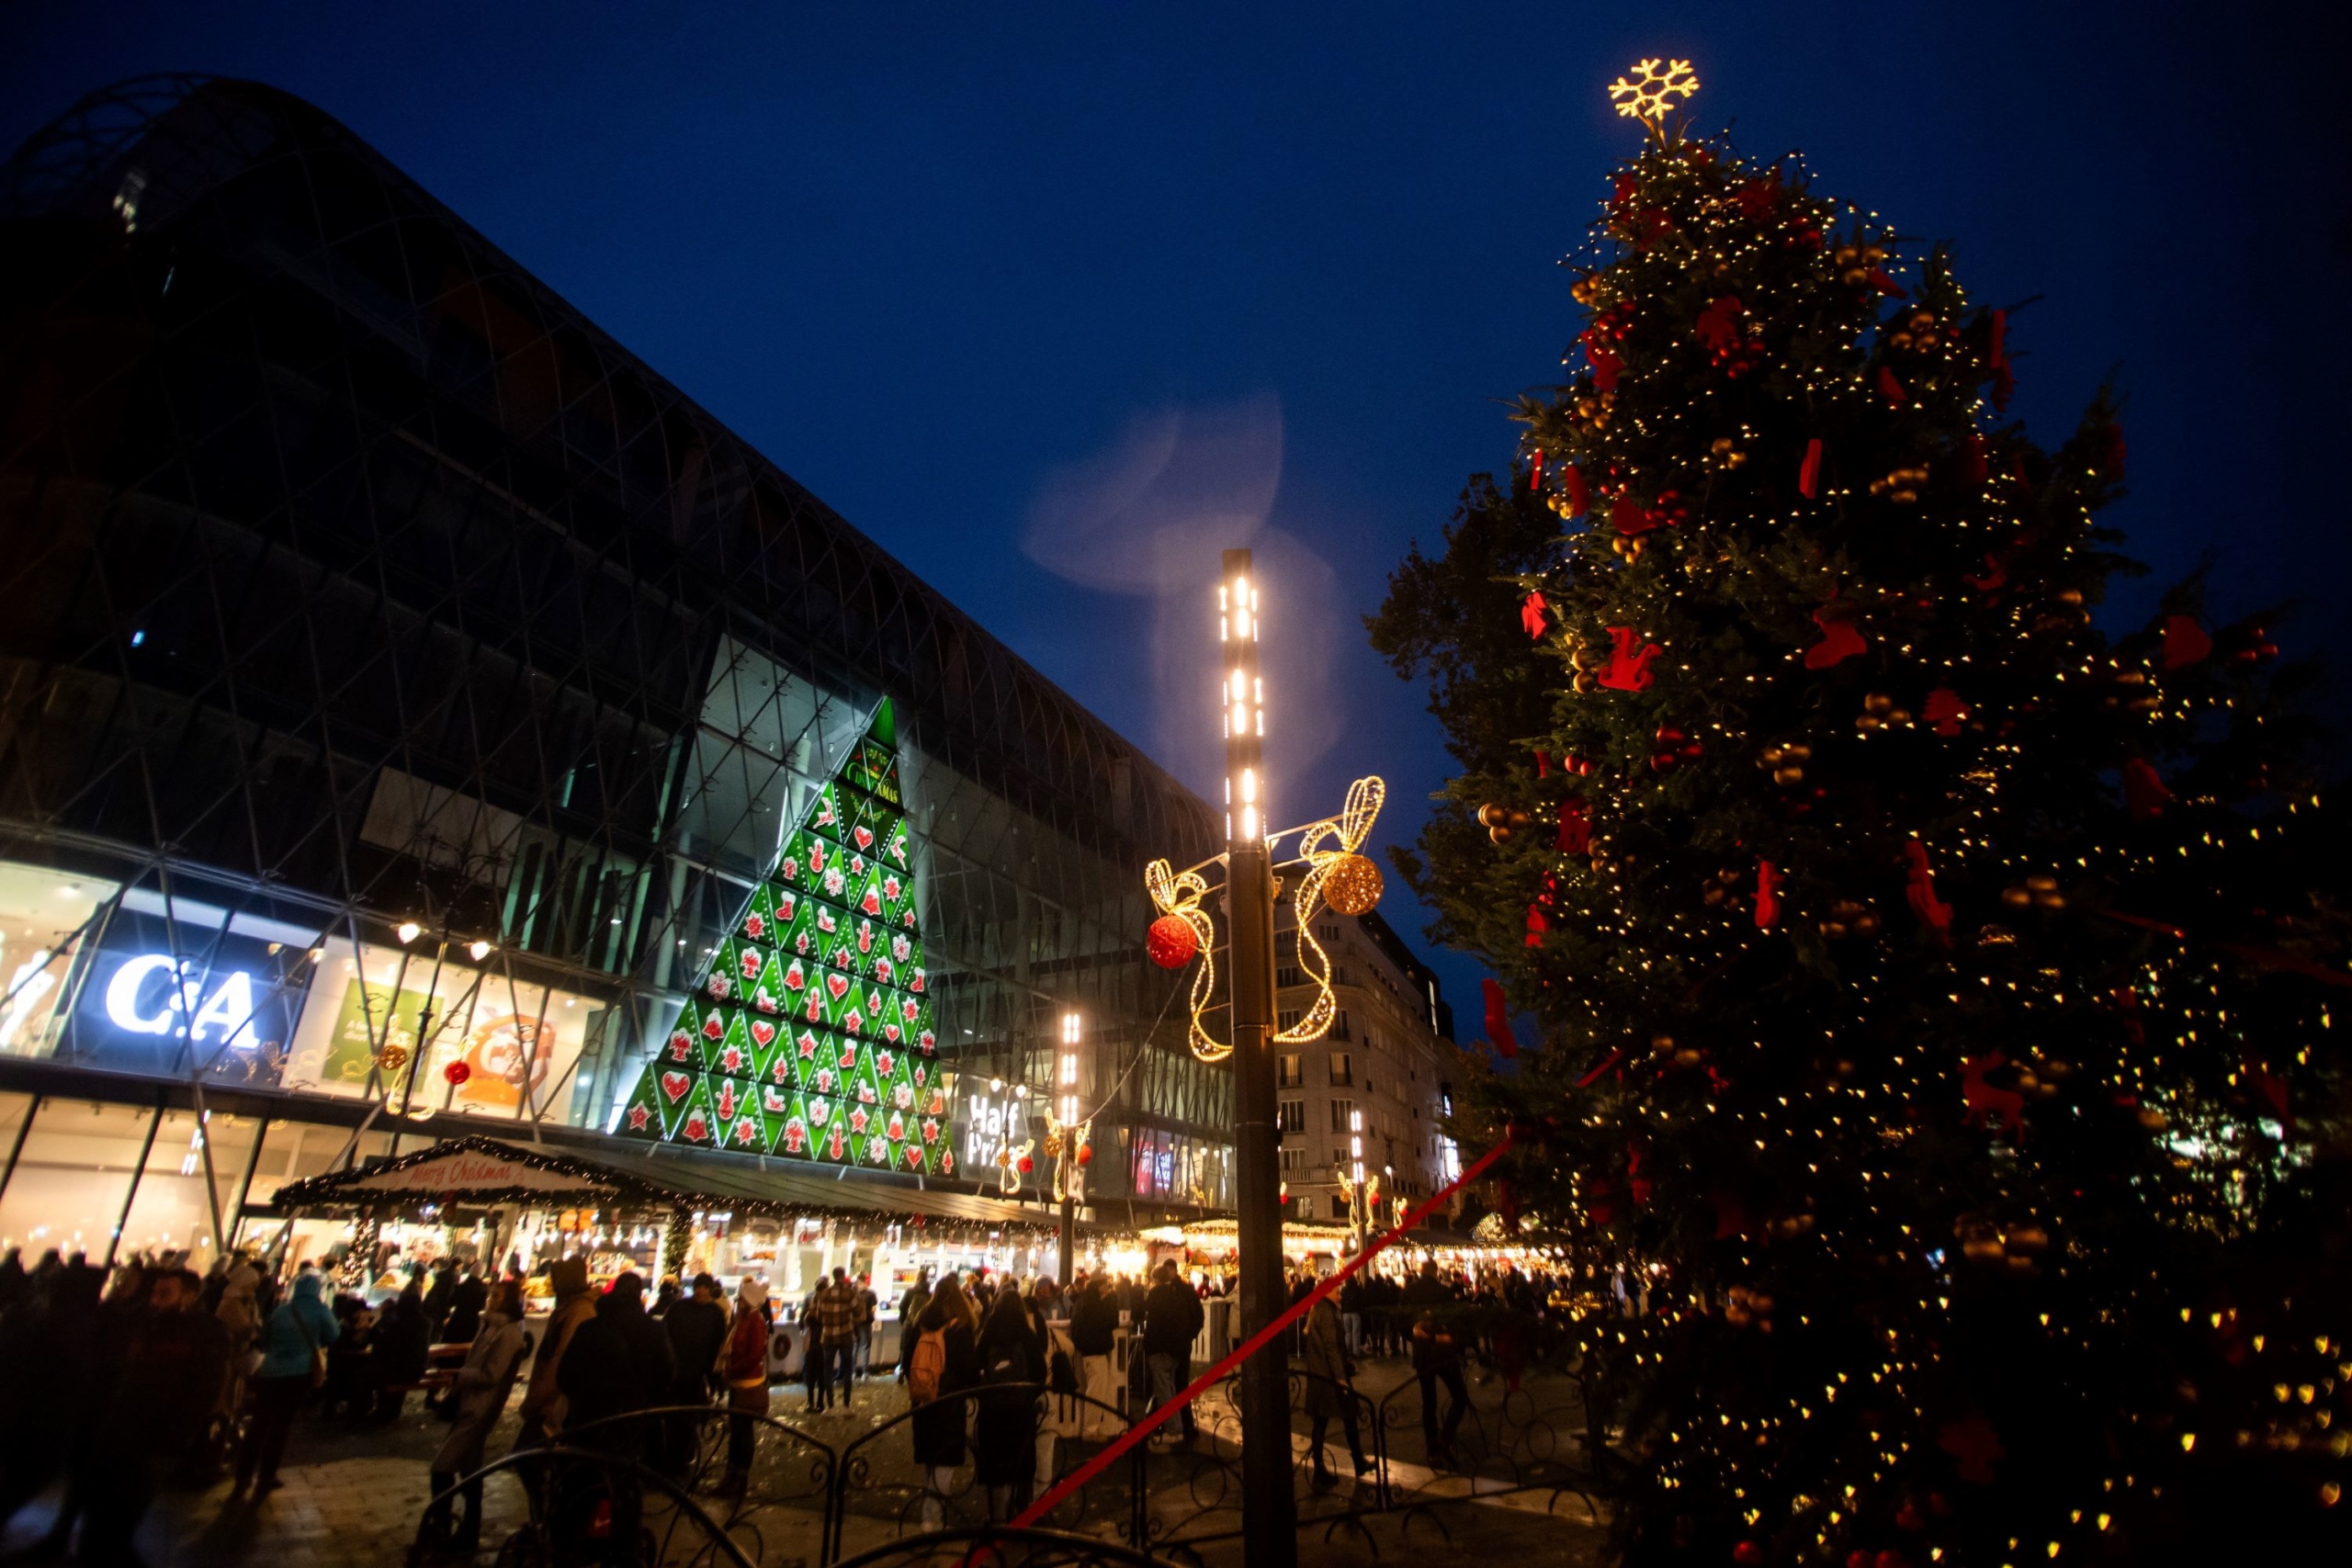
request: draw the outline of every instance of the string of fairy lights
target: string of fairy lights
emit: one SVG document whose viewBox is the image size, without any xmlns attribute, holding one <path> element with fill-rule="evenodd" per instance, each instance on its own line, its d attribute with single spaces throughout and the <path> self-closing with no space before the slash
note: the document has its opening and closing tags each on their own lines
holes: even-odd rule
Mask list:
<svg viewBox="0 0 2352 1568">
<path fill-rule="evenodd" d="M 1555 1048 L 1586 1066 L 1613 1051 L 1630 1058 L 1572 1117 L 1585 1134 L 1623 1142 L 1605 1163 L 1565 1167 L 1565 1200 L 1586 1224 L 1609 1228 L 1677 1189 L 1722 1255 L 1713 1309 L 1748 1332 L 1815 1330 L 1823 1289 L 1843 1280 L 1892 1317 L 1878 1333 L 1807 1333 L 1808 1381 L 1749 1397 L 1664 1383 L 1670 1348 L 1712 1309 L 1682 1300 L 1644 1319 L 1588 1318 L 1579 1345 L 1649 1403 L 1656 1440 L 1637 1475 L 1668 1517 L 1738 1519 L 1734 1559 L 2041 1561 L 2113 1526 L 2126 1498 L 2164 1485 L 2127 1458 L 2059 1467 L 1989 1517 L 1952 1486 L 1991 1483 L 2006 1452 L 1990 1391 L 1955 1390 L 1936 1346 L 2009 1284 L 2031 1285 L 2040 1308 L 2014 1334 L 2020 1360 L 2106 1345 L 2177 1310 L 2160 1270 L 2123 1268 L 2131 1247 L 2245 1224 L 2255 1187 L 2295 1156 L 2278 1117 L 2210 1093 L 2284 1082 L 2333 1025 L 2324 997 L 2268 1001 L 2257 1029 L 2231 963 L 2112 898 L 2134 887 L 2226 908 L 2233 868 L 2312 819 L 2320 797 L 2299 794 L 2267 819 L 2237 817 L 2202 772 L 2218 725 L 2260 763 L 2260 665 L 2275 651 L 2258 624 L 2215 635 L 2186 611 L 2110 643 L 2090 621 L 2114 556 L 2093 518 L 2120 485 L 2122 445 L 2104 400 L 2054 455 L 2000 423 L 2010 378 L 2005 313 L 1972 307 L 1940 249 L 1917 250 L 1864 209 L 1818 198 L 1793 154 L 1760 170 L 1674 120 L 1699 85 L 1687 62 L 1641 61 L 1610 93 L 1647 138 L 1606 202 L 1574 290 L 1589 315 L 1556 397 L 1522 400 L 1527 481 L 1569 525 L 1558 566 L 1523 579 L 1522 621 L 1565 674 L 1554 727 L 1524 773 L 1466 784 L 1508 794 L 1479 812 L 1523 901 L 1489 917 L 1492 951 L 1515 952 Z M 2320 1434 L 2351 1363 L 2276 1385 Z M 1722 1006 L 1725 978 L 1785 961 L 1793 976 L 1765 1005 Z M 1756 1192 L 1718 1192 L 1650 1152 L 1667 1146 L 1733 1174 L 1741 1150 Z M 1792 1449 L 1826 1443 L 1801 1491 L 1783 1483 Z M 1955 1168 L 1982 1172 L 1980 1192 L 1923 1191 Z M 1767 484 L 1758 460 L 1795 451 L 1803 466 Z"/>
</svg>

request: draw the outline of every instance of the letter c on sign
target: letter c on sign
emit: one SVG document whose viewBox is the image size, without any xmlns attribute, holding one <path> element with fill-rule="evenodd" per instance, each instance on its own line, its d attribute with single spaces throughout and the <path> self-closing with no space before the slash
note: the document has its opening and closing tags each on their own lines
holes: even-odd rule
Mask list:
<svg viewBox="0 0 2352 1568">
<path fill-rule="evenodd" d="M 175 973 L 175 961 L 169 954 L 151 953 L 126 960 L 117 971 L 105 992 L 105 1008 L 107 1017 L 117 1027 L 130 1032 L 160 1035 L 169 1033 L 174 1027 L 171 987 L 166 987 L 164 1010 L 151 1015 L 140 1012 L 140 994 L 151 976 Z"/>
</svg>

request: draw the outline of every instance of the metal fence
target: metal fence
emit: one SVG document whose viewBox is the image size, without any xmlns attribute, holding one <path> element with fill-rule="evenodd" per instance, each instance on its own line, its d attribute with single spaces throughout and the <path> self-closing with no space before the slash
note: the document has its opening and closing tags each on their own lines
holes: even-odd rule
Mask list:
<svg viewBox="0 0 2352 1568">
<path fill-rule="evenodd" d="M 434 1501 L 417 1531 L 412 1562 L 462 1560 L 476 1553 L 451 1542 L 442 1512 L 475 1483 L 524 1487 L 529 1519 L 502 1540 L 481 1543 L 503 1568 L 653 1562 L 687 1568 L 831 1568 L 949 1560 L 1108 1565 L 1195 1559 L 1202 1549 L 1242 1535 L 1238 1377 L 1227 1379 L 1193 1401 L 1192 1435 L 1172 1420 L 1057 1504 L 1038 1531 L 1010 1531 L 1005 1521 L 1132 1427 L 1130 1416 L 1109 1404 L 1031 1383 L 967 1389 L 831 1443 L 779 1417 L 691 1405 L 649 1411 L 564 1431 L 561 1447 L 514 1453 Z M 1297 1527 L 1329 1540 L 1351 1535 L 1377 1551 L 1367 1520 L 1398 1516 L 1408 1537 L 1423 1523 L 1450 1538 L 1447 1509 L 1479 1503 L 1596 1519 L 1581 1400 L 1572 1381 L 1505 1371 L 1483 1339 L 1484 1355 L 1455 1369 L 1412 1372 L 1377 1395 L 1295 1369 L 1289 1377 Z M 935 1468 L 918 1460 L 918 1422 L 936 1434 L 943 1421 L 964 1427 L 962 1462 Z M 1004 1420 L 1005 1404 L 1025 1401 L 1038 1418 Z"/>
</svg>

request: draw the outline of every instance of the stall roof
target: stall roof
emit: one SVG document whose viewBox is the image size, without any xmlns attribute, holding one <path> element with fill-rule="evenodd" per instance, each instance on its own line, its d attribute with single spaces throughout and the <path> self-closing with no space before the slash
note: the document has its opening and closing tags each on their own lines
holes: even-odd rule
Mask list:
<svg viewBox="0 0 2352 1568">
<path fill-rule="evenodd" d="M 744 1213 L 862 1219 L 900 1216 L 943 1224 L 1030 1229 L 1049 1229 L 1052 1222 L 1006 1203 L 961 1193 L 922 1190 L 852 1175 L 835 1179 L 775 1161 L 706 1158 L 669 1151 L 656 1156 L 630 1151 L 515 1145 L 471 1134 L 447 1139 L 394 1160 L 291 1181 L 277 1189 L 272 1206 L 281 1211 L 441 1201 L 483 1205 L 514 1202 L 592 1207 L 637 1205 L 729 1210 Z"/>
</svg>

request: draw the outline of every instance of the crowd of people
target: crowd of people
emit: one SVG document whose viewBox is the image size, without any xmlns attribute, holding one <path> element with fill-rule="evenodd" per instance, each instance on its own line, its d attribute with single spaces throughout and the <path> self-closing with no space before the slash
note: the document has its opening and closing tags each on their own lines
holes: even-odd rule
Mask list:
<svg viewBox="0 0 2352 1568">
<path fill-rule="evenodd" d="M 234 1496 L 259 1501 L 277 1487 L 290 1432 L 303 1409 L 390 1423 L 422 1389 L 449 1428 L 430 1463 L 438 1537 L 456 1551 L 471 1551 L 482 1529 L 481 1471 L 492 1434 L 520 1387 L 518 1452 L 559 1444 L 687 1472 L 699 1456 L 706 1410 L 723 1408 L 729 1428 L 719 1493 L 741 1495 L 752 1467 L 758 1418 L 771 1411 L 774 1331 L 781 1310 L 762 1279 L 743 1278 L 730 1300 L 710 1274 L 663 1282 L 649 1304 L 644 1279 L 628 1271 L 598 1292 L 579 1257 L 542 1265 L 551 1312 L 526 1318 L 521 1278 L 494 1278 L 452 1264 L 413 1271 L 376 1307 L 307 1265 L 280 1284 L 250 1258 L 223 1258 L 201 1277 L 175 1258 L 140 1258 L 108 1270 L 51 1252 L 29 1270 L 14 1251 L 0 1260 L 0 1524 L 61 1481 L 64 1496 L 46 1545 L 102 1565 L 134 1562 L 130 1540 L 160 1483 L 232 1469 Z M 925 1269 L 897 1302 L 900 1342 L 890 1365 L 874 1364 L 879 1303 L 871 1280 L 835 1268 L 798 1302 L 806 1413 L 851 1410 L 859 1379 L 890 1374 L 908 1387 L 910 1444 L 925 1483 L 921 1516 L 933 1525 L 967 1461 L 991 1519 L 1015 1515 L 1053 1470 L 1057 1442 L 1107 1440 L 1125 1419 L 1175 1399 L 1190 1381 L 1207 1298 L 1230 1292 L 1231 1276 L 1184 1278 L 1170 1258 L 1146 1278 L 1082 1269 L 1066 1289 L 1048 1280 Z M 1409 1355 L 1430 1461 L 1448 1463 L 1469 1401 L 1464 1369 L 1473 1360 L 1516 1382 L 1532 1336 L 1564 1300 L 1551 1276 L 1506 1268 L 1475 1275 L 1426 1263 L 1409 1278 L 1352 1277 L 1298 1323 L 1289 1348 L 1303 1379 L 1316 1487 L 1337 1484 L 1324 1450 L 1336 1421 L 1358 1475 L 1367 1471 L 1353 1380 L 1366 1357 Z M 1170 1422 L 1170 1441 L 1191 1446 L 1199 1431 L 1189 1404 Z M 1123 1329 L 1136 1337 L 1122 1402 L 1116 1352 Z M 464 1360 L 429 1376 L 430 1349 Z M 1294 1301 L 1314 1288 L 1305 1272 L 1293 1279 Z"/>
</svg>

